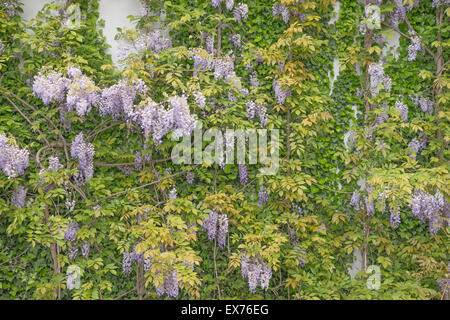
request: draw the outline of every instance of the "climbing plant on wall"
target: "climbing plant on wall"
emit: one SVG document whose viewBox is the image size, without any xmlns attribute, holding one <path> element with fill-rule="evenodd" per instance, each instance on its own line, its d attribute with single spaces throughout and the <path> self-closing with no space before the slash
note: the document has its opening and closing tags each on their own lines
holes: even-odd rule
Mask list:
<svg viewBox="0 0 450 320">
<path fill-rule="evenodd" d="M 448 1 L 376 0 L 247 1 L 219 0 L 141 1 L 142 14 L 130 17 L 136 28 L 119 30 L 117 38 L 122 43 L 119 63 L 113 66 L 101 28 L 97 1 L 51 1 L 28 24 L 20 18 L 21 4 L 15 1 L 0 1 L 0 234 L 0 298 L 8 299 L 440 299 L 448 297 L 448 88 L 448 21 L 450 13 Z M 260 153 L 261 145 L 252 150 L 252 138 L 245 132 L 276 131 L 278 136 L 268 135 L 268 152 L 279 155 L 275 173 L 267 176 L 266 168 L 275 166 L 275 158 L 254 163 L 249 154 L 242 163 L 229 163 L 220 150 L 236 145 Z M 175 162 L 172 155 L 182 140 L 184 151 L 194 152 L 193 159 Z M 375 290 L 368 282 L 374 265 L 380 269 L 380 287 Z M 203 151 L 204 161 L 194 162 L 198 146 Z M 349 272 L 354 257 L 361 260 L 360 266 Z"/>
</svg>

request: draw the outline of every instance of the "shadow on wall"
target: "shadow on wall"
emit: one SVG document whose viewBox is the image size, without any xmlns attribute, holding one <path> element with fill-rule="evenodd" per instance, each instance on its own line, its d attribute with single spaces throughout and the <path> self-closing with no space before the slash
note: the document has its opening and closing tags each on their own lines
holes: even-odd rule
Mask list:
<svg viewBox="0 0 450 320">
<path fill-rule="evenodd" d="M 120 27 L 132 28 L 135 26 L 128 20 L 127 16 L 132 15 L 139 15 L 141 11 L 141 3 L 137 0 L 99 0 L 99 4 L 100 18 L 105 21 L 105 25 L 103 32 L 107 40 L 107 42 L 111 47 L 108 52 L 112 55 L 114 63 L 117 63 L 119 43 L 114 38 L 117 33 L 117 28 Z M 52 0 L 22 0 L 24 13 L 23 11 L 22 17 L 26 20 L 29 20 L 35 17 L 38 12 L 46 3 L 50 3 Z"/>
</svg>

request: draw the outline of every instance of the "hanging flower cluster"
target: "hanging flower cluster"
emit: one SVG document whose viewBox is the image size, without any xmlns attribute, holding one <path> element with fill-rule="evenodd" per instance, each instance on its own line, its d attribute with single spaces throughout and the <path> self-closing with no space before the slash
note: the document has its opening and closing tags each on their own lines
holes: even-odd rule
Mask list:
<svg viewBox="0 0 450 320">
<path fill-rule="evenodd" d="M 26 149 L 20 149 L 15 146 L 10 144 L 5 134 L 0 133 L 0 168 L 3 172 L 8 178 L 12 178 L 18 176 L 23 175 L 25 171 L 29 165 L 29 151 Z"/>
<path fill-rule="evenodd" d="M 275 97 L 276 99 L 280 105 L 284 104 L 285 101 L 287 97 L 291 96 L 291 90 L 289 89 L 282 89 L 280 82 L 275 79 L 273 81 L 273 85 L 272 87 L 275 94 Z"/>
<path fill-rule="evenodd" d="M 177 270 L 171 270 L 164 278 L 163 285 L 160 287 L 155 286 L 156 293 L 160 296 L 166 293 L 168 297 L 172 297 L 175 298 L 178 296 L 179 292 L 179 284 L 177 276 L 178 273 Z"/>
<path fill-rule="evenodd" d="M 75 138 L 71 146 L 71 158 L 78 159 L 79 165 L 79 171 L 77 177 L 78 181 L 82 184 L 86 181 L 93 177 L 93 158 L 95 153 L 94 146 L 90 143 L 85 143 L 83 133 L 79 133 Z"/>
<path fill-rule="evenodd" d="M 385 76 L 384 70 L 382 65 L 378 63 L 371 63 L 368 69 L 368 72 L 370 76 L 370 82 L 371 90 L 372 94 L 376 96 L 378 93 L 380 83 L 381 84 L 383 84 L 384 89 L 388 92 L 390 92 L 391 88 L 391 80 L 386 74 Z"/>
<path fill-rule="evenodd" d="M 444 226 L 446 220 L 448 221 L 450 218 L 450 206 L 448 202 L 438 190 L 434 196 L 422 190 L 418 190 L 413 193 L 411 201 L 411 209 L 414 216 L 418 217 L 420 222 L 423 223 L 427 220 L 429 221 L 429 229 L 431 235 L 436 235 L 439 230 Z"/>
<path fill-rule="evenodd" d="M 255 118 L 255 116 L 258 116 L 260 123 L 261 127 L 265 126 L 267 122 L 267 120 L 266 107 L 253 101 L 248 101 L 246 104 L 246 109 L 249 121 Z"/>
<path fill-rule="evenodd" d="M 216 211 L 212 210 L 209 214 L 209 218 L 203 221 L 202 229 L 207 232 L 209 241 L 214 241 L 217 236 L 217 241 L 219 248 L 223 249 L 226 244 L 226 239 L 228 232 L 228 218 L 226 214 L 219 215 Z"/>
<path fill-rule="evenodd" d="M 248 258 L 244 255 L 242 255 L 241 260 L 241 274 L 243 279 L 247 278 L 249 287 L 251 293 L 255 293 L 256 289 L 258 286 L 262 289 L 267 290 L 270 280 L 272 277 L 272 271 L 270 267 L 264 263 L 259 262 L 257 258 L 251 257 L 253 258 Z"/>
<path fill-rule="evenodd" d="M 419 95 L 414 95 L 412 99 L 414 106 L 420 106 L 422 112 L 430 114 L 430 115 L 433 114 L 434 108 L 434 102 L 431 100 L 421 96 L 420 98 Z"/>
<path fill-rule="evenodd" d="M 33 86 L 33 93 L 40 98 L 45 105 L 53 103 L 61 103 L 60 116 L 67 128 L 68 124 L 65 118 L 65 113 L 76 111 L 78 115 L 82 118 L 89 114 L 91 108 L 99 102 L 99 89 L 90 78 L 82 74 L 81 69 L 72 66 L 67 69 L 68 79 L 60 73 L 52 71 L 46 75 L 41 72 L 34 77 Z"/>
<path fill-rule="evenodd" d="M 76 235 L 79 229 L 79 228 L 78 224 L 71 221 L 69 221 L 64 236 L 66 240 L 70 242 L 74 242 L 75 240 Z"/>
<path fill-rule="evenodd" d="M 261 206 L 269 200 L 269 196 L 266 189 L 263 185 L 261 185 L 259 190 L 258 197 L 258 205 Z"/>
<path fill-rule="evenodd" d="M 26 199 L 27 191 L 28 189 L 22 186 L 21 186 L 15 190 L 14 191 L 11 198 L 11 205 L 12 205 L 19 208 L 24 208 L 26 203 L 25 201 Z"/>
<path fill-rule="evenodd" d="M 416 159 L 416 156 L 425 148 L 427 144 L 426 140 L 419 140 L 418 138 L 414 138 L 409 142 L 408 147 L 411 151 L 409 154 L 410 157 L 414 159 Z"/>
</svg>

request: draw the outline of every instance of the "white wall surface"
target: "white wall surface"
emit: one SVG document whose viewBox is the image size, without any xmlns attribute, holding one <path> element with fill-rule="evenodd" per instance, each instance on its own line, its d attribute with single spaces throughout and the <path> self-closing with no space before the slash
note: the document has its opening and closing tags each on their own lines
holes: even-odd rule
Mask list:
<svg viewBox="0 0 450 320">
<path fill-rule="evenodd" d="M 103 31 L 108 43 L 111 47 L 109 51 L 113 58 L 114 62 L 117 62 L 118 50 L 119 43 L 113 39 L 117 33 L 117 28 L 120 27 L 132 28 L 133 24 L 127 19 L 127 16 L 132 15 L 140 15 L 141 7 L 139 0 L 100 0 L 99 3 L 100 18 L 105 21 L 105 27 Z M 24 13 L 21 15 L 24 19 L 29 20 L 35 17 L 38 12 L 46 3 L 50 3 L 50 0 L 22 0 Z"/>
</svg>

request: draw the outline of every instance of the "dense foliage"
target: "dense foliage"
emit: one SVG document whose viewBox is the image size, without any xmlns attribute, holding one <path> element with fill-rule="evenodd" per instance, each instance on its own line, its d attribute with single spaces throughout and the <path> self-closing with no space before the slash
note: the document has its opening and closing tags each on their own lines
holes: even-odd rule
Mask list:
<svg viewBox="0 0 450 320">
<path fill-rule="evenodd" d="M 107 50 L 96 0 L 53 1 L 28 23 L 20 19 L 21 3 L 13 0 L 0 1 L 0 299 L 449 299 L 449 150 L 450 90 L 449 70 L 450 0 L 276 0 L 180 0 L 176 1 L 142 0 L 142 14 L 131 18 L 136 28 L 119 30 L 117 38 L 122 44 L 119 66 L 114 66 Z M 211 136 L 199 142 L 192 138 L 195 130 L 279 129 L 279 140 L 267 137 L 270 153 L 279 152 L 277 174 L 265 175 L 263 169 L 274 164 L 269 161 L 229 164 L 217 150 L 234 143 L 234 137 Z M 170 156 L 182 138 L 192 150 L 197 142 L 212 150 L 216 161 L 175 163 Z M 380 288 L 370 285 L 373 266 L 380 267 Z M 244 137 L 240 143 L 251 145 Z"/>
</svg>

